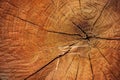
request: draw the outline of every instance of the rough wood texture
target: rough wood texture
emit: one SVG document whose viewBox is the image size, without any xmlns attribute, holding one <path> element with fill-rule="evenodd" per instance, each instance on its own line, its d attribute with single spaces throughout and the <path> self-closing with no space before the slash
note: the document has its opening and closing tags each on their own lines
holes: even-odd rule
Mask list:
<svg viewBox="0 0 120 80">
<path fill-rule="evenodd" d="M 120 20 L 119 22 L 120 14 L 120 0 L 0 0 L 0 80 L 120 80 Z"/>
</svg>

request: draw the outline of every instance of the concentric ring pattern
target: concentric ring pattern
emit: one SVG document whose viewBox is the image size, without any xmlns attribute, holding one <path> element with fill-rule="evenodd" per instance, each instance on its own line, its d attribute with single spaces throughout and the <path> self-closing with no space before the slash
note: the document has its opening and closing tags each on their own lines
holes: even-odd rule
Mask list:
<svg viewBox="0 0 120 80">
<path fill-rule="evenodd" d="M 0 80 L 119 80 L 120 78 L 120 68 L 119 70 L 120 64 L 120 28 L 119 24 L 120 24 L 119 18 L 120 18 L 120 0 L 0 0 Z"/>
</svg>

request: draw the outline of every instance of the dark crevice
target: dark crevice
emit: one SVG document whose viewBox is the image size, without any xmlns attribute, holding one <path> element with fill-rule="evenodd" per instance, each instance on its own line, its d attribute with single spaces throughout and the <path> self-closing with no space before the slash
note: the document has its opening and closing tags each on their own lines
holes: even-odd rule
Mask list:
<svg viewBox="0 0 120 80">
<path fill-rule="evenodd" d="M 77 80 L 79 69 L 79 62 L 78 65 L 76 73 L 75 80 Z"/>
<path fill-rule="evenodd" d="M 87 35 L 85 31 L 78 25 L 76 23 L 72 22 L 75 26 L 81 30 L 85 35 Z"/>
<path fill-rule="evenodd" d="M 94 80 L 94 74 L 93 67 L 91 59 L 91 46 L 89 42 L 89 40 L 87 40 L 90 50 L 88 55 L 88 59 L 90 64 L 90 67 L 92 75 L 92 80 Z"/>
<path fill-rule="evenodd" d="M 120 40 L 120 38 L 108 38 L 96 37 L 91 37 L 89 38 L 93 38 L 105 40 Z"/>
<path fill-rule="evenodd" d="M 77 80 L 78 75 L 79 71 L 79 67 L 80 61 L 80 54 L 79 56 L 79 60 L 77 68 L 75 80 Z"/>
<path fill-rule="evenodd" d="M 44 30 L 48 32 L 60 34 L 72 36 L 80 36 L 81 38 L 81 35 L 79 34 L 73 34 L 61 32 L 54 31 L 46 30 Z"/>
<path fill-rule="evenodd" d="M 72 22 L 74 25 L 82 31 L 82 33 L 84 33 L 86 39 L 88 39 L 88 34 L 78 25 L 76 23 Z"/>
<path fill-rule="evenodd" d="M 30 75 L 25 78 L 24 80 L 26 80 L 36 74 L 40 71 L 47 67 L 48 65 L 52 63 L 56 60 L 64 56 L 70 52 L 71 48 L 65 52 L 64 53 L 59 55 L 50 61 L 42 67 Z M 69 47 L 70 47 L 76 44 L 77 43 L 72 43 L 74 44 L 70 44 Z"/>
<path fill-rule="evenodd" d="M 91 60 L 90 53 L 88 54 L 90 65 L 92 76 L 92 80 L 94 80 L 94 76 L 93 67 Z"/>
<path fill-rule="evenodd" d="M 118 40 L 119 42 L 120 38 L 115 37 L 117 38 L 106 38 L 108 37 L 104 38 L 106 37 L 100 37 L 92 36 L 88 36 L 84 38 L 81 39 L 88 39 L 86 40 L 95 39 L 108 40 Z"/>
<path fill-rule="evenodd" d="M 36 26 L 41 27 L 41 25 L 37 24 L 35 24 L 35 23 L 28 20 L 26 20 L 17 16 L 14 15 L 9 13 L 4 13 L 11 16 L 12 16 L 21 20 L 28 23 Z M 42 26 L 43 26 L 43 25 L 42 24 Z"/>
</svg>

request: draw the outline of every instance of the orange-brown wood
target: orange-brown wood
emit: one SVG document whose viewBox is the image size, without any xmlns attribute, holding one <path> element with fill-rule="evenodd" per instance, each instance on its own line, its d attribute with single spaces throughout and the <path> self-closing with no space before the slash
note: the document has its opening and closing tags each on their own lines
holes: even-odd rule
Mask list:
<svg viewBox="0 0 120 80">
<path fill-rule="evenodd" d="M 119 70 L 120 64 L 120 28 L 119 24 L 120 24 L 119 18 L 120 18 L 120 0 L 0 0 L 0 80 L 120 80 L 120 68 Z"/>
</svg>

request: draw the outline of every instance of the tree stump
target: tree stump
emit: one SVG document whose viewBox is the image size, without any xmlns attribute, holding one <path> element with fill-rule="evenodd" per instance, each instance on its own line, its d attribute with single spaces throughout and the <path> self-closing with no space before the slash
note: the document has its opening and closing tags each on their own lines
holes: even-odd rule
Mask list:
<svg viewBox="0 0 120 80">
<path fill-rule="evenodd" d="M 120 20 L 120 0 L 0 0 L 0 80 L 120 80 Z"/>
</svg>

